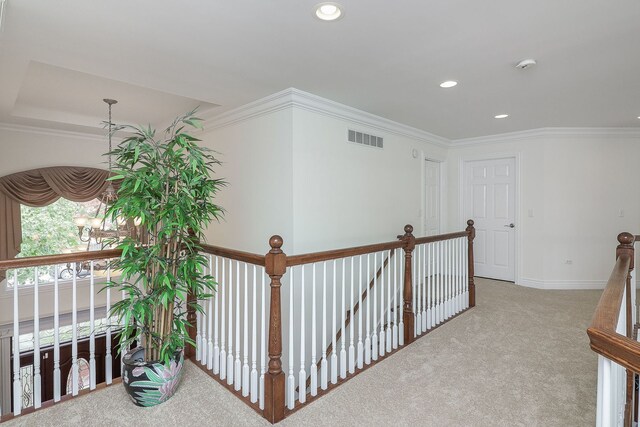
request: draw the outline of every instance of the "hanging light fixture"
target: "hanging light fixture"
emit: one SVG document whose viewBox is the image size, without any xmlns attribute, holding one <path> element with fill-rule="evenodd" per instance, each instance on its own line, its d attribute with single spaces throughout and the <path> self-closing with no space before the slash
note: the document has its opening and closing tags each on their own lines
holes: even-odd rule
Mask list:
<svg viewBox="0 0 640 427">
<path fill-rule="evenodd" d="M 98 244 L 102 245 L 106 239 L 111 240 L 118 240 L 127 236 L 136 237 L 136 232 L 137 224 L 128 224 L 125 218 L 118 217 L 116 221 L 111 221 L 106 217 L 106 213 L 110 204 L 117 198 L 117 193 L 111 181 L 108 181 L 108 185 L 100 197 L 100 203 L 95 213 L 91 218 L 85 215 L 81 215 L 74 218 L 74 222 L 78 228 L 78 236 L 83 243 L 87 243 L 87 250 L 91 249 L 91 244 Z M 117 103 L 117 100 L 111 99 L 102 99 L 108 106 L 108 113 L 109 117 L 108 126 L 108 137 L 109 149 L 108 153 L 109 171 L 109 176 L 111 176 L 112 168 L 112 161 L 111 157 L 112 147 L 112 132 L 113 128 L 112 117 L 112 106 Z"/>
</svg>

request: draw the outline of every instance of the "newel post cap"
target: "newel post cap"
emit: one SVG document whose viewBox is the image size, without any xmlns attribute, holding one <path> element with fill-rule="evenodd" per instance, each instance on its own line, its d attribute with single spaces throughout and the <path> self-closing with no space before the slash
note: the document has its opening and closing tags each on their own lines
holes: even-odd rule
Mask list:
<svg viewBox="0 0 640 427">
<path fill-rule="evenodd" d="M 621 232 L 617 237 L 617 239 L 620 245 L 628 246 L 633 245 L 633 244 L 635 240 L 635 236 L 630 233 L 626 232 Z"/>
<path fill-rule="evenodd" d="M 283 243 L 283 239 L 281 236 L 277 235 L 273 235 L 269 240 L 269 244 L 272 249 L 274 249 L 278 250 L 282 247 Z"/>
</svg>

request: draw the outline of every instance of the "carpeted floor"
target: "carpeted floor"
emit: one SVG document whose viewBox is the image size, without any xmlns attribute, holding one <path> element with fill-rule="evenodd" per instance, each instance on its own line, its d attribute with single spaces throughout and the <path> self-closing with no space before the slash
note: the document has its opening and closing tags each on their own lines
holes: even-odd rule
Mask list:
<svg viewBox="0 0 640 427">
<path fill-rule="evenodd" d="M 477 307 L 438 329 L 287 418 L 281 426 L 366 425 L 485 426 L 586 426 L 595 425 L 597 357 L 589 348 L 586 331 L 601 291 L 544 291 L 525 288 L 508 283 L 477 279 Z M 142 409 L 130 404 L 122 387 L 118 385 L 6 422 L 5 426 L 129 426 L 175 425 L 196 426 L 268 425 L 265 420 L 195 366 L 189 363 L 180 389 L 171 400 L 155 408 Z"/>
</svg>

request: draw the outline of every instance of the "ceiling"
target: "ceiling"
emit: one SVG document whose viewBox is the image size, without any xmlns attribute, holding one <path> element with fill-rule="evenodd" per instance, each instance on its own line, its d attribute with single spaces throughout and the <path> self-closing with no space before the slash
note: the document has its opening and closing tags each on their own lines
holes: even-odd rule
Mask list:
<svg viewBox="0 0 640 427">
<path fill-rule="evenodd" d="M 103 98 L 117 98 L 120 102 L 114 108 L 114 122 L 162 123 L 198 104 L 209 115 L 231 109 L 291 86 L 450 139 L 457 139 L 546 127 L 640 127 L 640 0 L 550 0 L 524 1 L 513 0 L 369 1 L 341 0 L 346 15 L 336 22 L 322 22 L 312 16 L 316 0 L 191 1 L 137 0 L 85 1 L 7 0 L 3 29 L 0 35 L 0 122 L 97 132 L 107 113 Z M 523 71 L 513 66 L 523 58 L 535 58 L 539 65 Z M 452 89 L 441 89 L 438 83 L 452 78 L 460 83 Z M 499 113 L 509 113 L 508 119 L 493 119 Z"/>
</svg>

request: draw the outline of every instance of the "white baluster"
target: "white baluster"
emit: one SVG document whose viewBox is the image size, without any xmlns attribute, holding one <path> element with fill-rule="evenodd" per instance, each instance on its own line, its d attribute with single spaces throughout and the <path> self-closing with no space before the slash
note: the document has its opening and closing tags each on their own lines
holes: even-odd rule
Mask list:
<svg viewBox="0 0 640 427">
<path fill-rule="evenodd" d="M 34 376 L 33 379 L 33 384 L 34 408 L 39 409 L 41 406 L 41 388 L 40 355 L 40 337 L 39 290 L 39 269 L 37 266 L 35 269 L 34 294 L 34 330 L 33 334 L 34 338 L 33 369 Z"/>
<path fill-rule="evenodd" d="M 354 257 L 351 257 L 350 264 L 350 313 L 349 317 L 350 333 L 350 342 L 348 354 L 349 364 L 349 373 L 352 374 L 355 372 L 355 357 L 354 334 L 354 325 L 355 321 L 354 306 L 355 302 L 354 297 Z"/>
<path fill-rule="evenodd" d="M 451 286 L 451 310 L 450 312 L 451 316 L 455 315 L 457 311 L 456 310 L 456 294 L 455 259 L 455 240 L 450 240 L 450 262 L 449 271 Z"/>
<path fill-rule="evenodd" d="M 463 246 L 463 267 L 464 275 L 463 279 L 464 291 L 464 308 L 469 308 L 469 268 L 468 245 L 468 241 L 465 237 L 465 243 Z"/>
<path fill-rule="evenodd" d="M 392 336 L 392 345 L 393 349 L 398 349 L 398 318 L 400 309 L 398 305 L 398 291 L 397 287 L 398 279 L 398 264 L 400 255 L 398 253 L 399 249 L 396 248 L 394 251 L 394 263 L 393 267 L 394 271 L 393 277 L 393 310 L 394 314 Z"/>
<path fill-rule="evenodd" d="M 242 377 L 242 395 L 246 397 L 249 395 L 250 389 L 250 379 L 249 377 L 250 373 L 248 355 L 249 340 L 248 339 L 248 329 L 249 325 L 248 312 L 249 312 L 248 303 L 249 296 L 248 291 L 248 265 L 244 263 L 244 310 L 243 335 L 243 354 Z"/>
<path fill-rule="evenodd" d="M 201 361 L 203 352 L 202 345 L 202 315 L 200 311 L 196 311 L 196 331 L 195 344 L 196 354 L 195 356 L 197 361 Z M 202 301 L 198 299 L 197 304 L 201 305 Z"/>
<path fill-rule="evenodd" d="M 384 320 L 384 311 L 385 307 L 384 300 L 384 293 L 385 284 L 384 277 L 384 254 L 385 253 L 381 252 L 380 283 L 380 291 L 379 289 L 380 297 L 380 319 L 379 342 L 379 355 L 382 356 L 385 354 L 385 343 Z"/>
<path fill-rule="evenodd" d="M 391 353 L 392 349 L 392 322 L 391 317 L 392 313 L 391 292 L 391 272 L 392 264 L 391 251 L 389 250 L 387 254 L 387 261 L 388 259 L 387 268 L 387 324 L 385 332 L 386 332 L 386 351 Z"/>
<path fill-rule="evenodd" d="M 225 349 L 226 323 L 226 314 L 225 289 L 227 288 L 226 273 L 226 263 L 224 258 L 221 259 L 221 279 L 218 288 L 220 292 L 220 303 L 221 307 L 220 320 L 220 349 L 219 374 L 221 380 L 225 380 L 227 372 L 226 365 L 227 358 Z"/>
<path fill-rule="evenodd" d="M 398 336 L 398 345 L 401 346 L 405 345 L 404 338 L 404 301 L 404 272 L 405 256 L 404 249 L 400 248 L 399 251 L 399 291 L 400 299 L 401 303 L 398 315 L 399 319 Z"/>
<path fill-rule="evenodd" d="M 371 359 L 375 361 L 378 359 L 378 338 L 377 329 L 378 325 L 377 318 L 377 311 L 378 307 L 377 302 L 377 292 L 378 288 L 377 283 L 377 253 L 374 253 L 373 256 L 374 265 L 373 266 L 373 279 L 374 283 L 373 290 L 373 301 L 372 308 L 373 316 L 371 344 Z"/>
<path fill-rule="evenodd" d="M 428 243 L 426 246 L 426 261 L 427 275 L 426 279 L 427 285 L 427 294 L 426 307 L 427 305 L 426 318 L 427 322 L 426 329 L 429 330 L 433 327 L 432 318 L 432 312 L 433 314 L 432 305 L 433 296 L 432 281 L 432 276 L 433 272 L 432 267 L 432 243 Z"/>
<path fill-rule="evenodd" d="M 95 301 L 94 296 L 95 288 L 94 261 L 90 261 L 90 299 L 89 303 L 90 317 L 90 338 L 89 336 L 90 352 L 89 362 L 90 368 L 90 389 L 94 390 L 96 386 L 96 372 L 95 349 Z"/>
<path fill-rule="evenodd" d="M 317 396 L 318 380 L 318 375 L 316 353 L 317 352 L 316 345 L 317 341 L 316 320 L 316 265 L 314 262 L 312 269 L 312 327 L 311 354 L 310 377 L 310 392 L 311 396 Z"/>
<path fill-rule="evenodd" d="M 229 259 L 228 280 L 228 288 L 229 298 L 228 307 L 229 313 L 228 324 L 229 322 L 228 331 L 228 352 L 226 364 L 227 368 L 227 384 L 230 385 L 234 383 L 233 347 L 233 300 L 232 296 L 233 292 L 233 261 Z"/>
<path fill-rule="evenodd" d="M 261 364 L 261 372 L 259 384 L 260 395 L 259 398 L 259 405 L 260 409 L 264 409 L 264 378 L 266 371 L 266 356 L 267 352 L 266 345 L 266 272 L 264 267 L 262 268 L 261 305 L 261 358 L 260 356 Z"/>
<path fill-rule="evenodd" d="M 258 314 L 257 305 L 257 266 L 253 264 L 253 288 L 252 329 L 252 342 L 251 346 L 252 352 L 252 363 L 250 377 L 250 402 L 255 403 L 258 399 L 258 385 L 257 358 L 257 318 Z"/>
<path fill-rule="evenodd" d="M 75 397 L 78 393 L 79 368 L 77 357 L 78 350 L 77 345 L 77 270 L 77 264 L 73 262 L 72 266 L 73 270 L 72 291 L 72 364 L 71 368 L 72 374 L 72 393 Z"/>
<path fill-rule="evenodd" d="M 460 309 L 461 311 L 465 309 L 465 298 L 464 300 L 465 284 L 464 278 L 465 274 L 465 251 L 466 245 L 465 247 L 466 239 L 461 237 L 459 245 L 460 246 L 459 251 L 460 267 L 459 265 L 460 283 Z"/>
<path fill-rule="evenodd" d="M 301 306 L 300 307 L 300 370 L 298 376 L 299 383 L 298 388 L 298 394 L 300 403 L 306 403 L 306 380 L 305 357 L 305 279 L 304 264 L 301 267 L 301 283 L 300 288 L 301 292 L 300 299 Z M 292 328 L 293 330 L 293 323 Z"/>
<path fill-rule="evenodd" d="M 450 262 L 450 257 L 451 253 L 450 248 L 450 240 L 447 240 L 444 242 L 445 246 L 445 276 L 446 290 L 445 288 L 446 296 L 445 315 L 446 319 L 450 318 L 451 314 L 451 285 Z"/>
<path fill-rule="evenodd" d="M 327 347 L 327 282 L 326 261 L 323 261 L 323 295 L 322 293 L 323 301 L 322 324 L 322 356 L 320 369 L 321 375 L 321 389 L 326 390 L 328 386 L 328 367 L 326 351 Z"/>
<path fill-rule="evenodd" d="M 434 316 L 432 324 L 435 325 L 439 324 L 440 308 L 440 287 L 439 270 L 440 248 L 440 242 L 434 242 L 434 260 L 433 264 L 434 272 L 434 293 L 435 297 L 434 302 Z"/>
<path fill-rule="evenodd" d="M 359 264 L 358 271 L 359 269 L 358 280 L 358 333 L 357 356 L 357 363 L 358 369 L 362 369 L 364 360 L 364 350 L 362 338 L 363 331 L 362 318 L 363 305 L 362 294 L 362 282 L 363 278 L 362 269 L 362 255 L 360 255 L 359 260 Z"/>
<path fill-rule="evenodd" d="M 422 245 L 417 245 L 414 251 L 413 258 L 415 265 L 414 272 L 415 272 L 413 292 L 414 296 L 414 302 L 415 324 L 416 336 L 420 335 L 422 331 L 422 314 L 420 304 L 421 306 L 421 264 L 420 262 Z"/>
<path fill-rule="evenodd" d="M 444 242 L 439 242 L 440 246 L 439 255 L 439 264 L 440 292 L 440 317 L 439 321 L 442 322 L 446 319 L 446 309 L 445 305 L 446 297 L 446 284 L 444 274 Z"/>
<path fill-rule="evenodd" d="M 425 332 L 429 329 L 427 327 L 428 323 L 427 319 L 428 315 L 428 274 L 427 272 L 428 268 L 427 264 L 428 260 L 427 254 L 428 250 L 428 244 L 422 244 L 421 247 L 421 252 L 422 258 L 421 262 L 422 268 L 422 273 L 421 277 L 422 285 L 422 331 Z"/>
<path fill-rule="evenodd" d="M 332 302 L 332 314 L 333 312 L 332 321 L 332 349 L 330 366 L 331 370 L 331 381 L 333 384 L 337 383 L 338 366 L 337 359 L 337 344 L 336 340 L 337 330 L 337 292 L 336 288 L 337 266 L 336 260 L 334 260 L 333 263 Z"/>
<path fill-rule="evenodd" d="M 289 409 L 293 409 L 295 404 L 295 387 L 294 364 L 294 340 L 293 336 L 294 332 L 294 280 L 293 282 L 294 274 L 294 268 L 292 267 L 289 272 L 289 323 L 288 327 L 289 335 L 289 345 L 288 356 L 289 374 L 287 380 L 286 394 L 287 398 L 287 406 Z"/>
<path fill-rule="evenodd" d="M 13 295 L 13 345 L 13 402 L 14 404 L 13 415 L 20 415 L 22 407 L 22 387 L 20 373 L 20 357 L 19 338 L 20 334 L 19 323 L 19 293 L 18 289 L 19 285 L 18 278 L 17 269 L 14 270 Z"/>
<path fill-rule="evenodd" d="M 346 260 L 344 257 L 342 260 L 342 277 L 341 286 L 342 316 L 341 338 L 340 365 L 340 377 L 344 379 L 347 374 L 347 356 L 345 343 L 346 341 L 346 314 L 345 277 L 345 264 Z"/>
<path fill-rule="evenodd" d="M 242 365 L 240 357 L 240 301 L 241 297 L 240 288 L 240 261 L 236 261 L 236 283 L 235 292 L 236 296 L 235 319 L 235 340 L 236 346 L 234 368 L 234 390 L 238 391 L 241 389 L 242 381 Z"/>
<path fill-rule="evenodd" d="M 364 360 L 366 364 L 370 364 L 372 355 L 371 354 L 371 349 L 370 324 L 370 288 L 369 284 L 368 275 L 370 271 L 370 254 L 367 254 L 367 267 L 365 277 L 366 295 L 365 299 L 366 305 L 366 334 L 364 348 Z"/>
<path fill-rule="evenodd" d="M 198 302 L 203 309 L 202 313 L 198 312 L 200 315 L 200 327 L 198 328 L 200 335 L 200 340 L 196 342 L 200 345 L 200 362 L 203 366 L 207 366 L 208 354 L 208 343 L 207 339 L 208 331 L 208 319 L 210 316 L 210 312 L 207 311 L 208 307 L 207 301 L 201 298 Z"/>
<path fill-rule="evenodd" d="M 449 302 L 448 281 L 448 275 L 447 266 L 448 254 L 447 241 L 442 241 L 442 269 L 443 291 L 443 304 L 442 309 L 443 315 L 443 321 L 447 319 L 449 315 L 449 307 L 448 300 Z"/>
<path fill-rule="evenodd" d="M 418 330 L 420 327 L 420 322 L 417 321 L 417 317 L 419 313 L 419 309 L 417 309 L 417 305 L 419 301 L 417 290 L 417 283 L 418 277 L 417 266 L 418 262 L 417 255 L 417 251 L 414 250 L 414 252 L 412 255 L 412 262 L 411 266 L 412 270 L 412 292 L 414 319 L 414 336 L 418 336 Z"/>
<path fill-rule="evenodd" d="M 213 302 L 214 296 L 208 298 L 208 307 L 207 316 L 208 322 L 207 333 L 207 369 L 212 370 L 214 362 L 214 346 L 212 337 L 213 333 L 214 321 Z M 210 276 L 213 276 L 213 264 L 212 255 L 208 254 L 208 271 Z M 215 293 L 211 291 L 212 295 Z M 215 322 L 217 323 L 217 317 Z"/>
<path fill-rule="evenodd" d="M 214 301 L 214 317 L 213 315 L 214 323 L 213 329 L 214 335 L 214 340 L 212 356 L 212 361 L 213 365 L 212 368 L 214 374 L 220 374 L 220 353 L 218 329 L 219 327 L 219 303 L 221 283 L 220 284 L 219 265 L 219 257 L 215 256 L 215 280 L 218 284 L 212 298 Z M 222 330 L 222 334 L 224 334 L 224 330 Z"/>
<path fill-rule="evenodd" d="M 459 238 L 454 241 L 455 250 L 454 255 L 455 253 L 455 281 L 456 285 L 455 300 L 456 313 L 460 312 L 462 308 L 461 303 L 461 291 L 460 268 L 461 264 L 460 259 L 461 261 L 460 254 L 460 246 L 461 240 Z"/>
<path fill-rule="evenodd" d="M 113 377 L 113 369 L 112 362 L 113 364 L 111 349 L 112 344 L 111 331 L 111 318 L 110 314 L 111 306 L 111 288 L 107 287 L 105 291 L 106 293 L 106 306 L 105 311 L 106 323 L 105 340 L 106 344 L 105 365 L 105 383 L 108 385 L 112 383 Z M 111 273 L 110 260 L 107 260 L 106 279 L 108 285 L 111 280 Z"/>
<path fill-rule="evenodd" d="M 54 370 L 53 374 L 54 384 L 54 402 L 60 401 L 61 395 L 61 385 L 60 362 L 60 352 L 59 329 L 59 267 L 57 264 L 54 269 L 55 274 L 54 281 L 54 319 L 53 317 L 54 325 L 54 348 L 53 352 L 54 364 Z"/>
<path fill-rule="evenodd" d="M 433 273 L 433 299 L 432 322 L 432 326 L 435 327 L 439 322 L 439 289 L 438 268 L 439 242 L 433 242 L 433 259 L 432 263 Z"/>
</svg>

